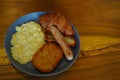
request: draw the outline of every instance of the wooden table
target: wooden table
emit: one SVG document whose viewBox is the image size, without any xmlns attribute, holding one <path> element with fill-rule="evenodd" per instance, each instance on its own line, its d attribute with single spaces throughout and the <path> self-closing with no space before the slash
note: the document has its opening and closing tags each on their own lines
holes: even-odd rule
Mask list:
<svg viewBox="0 0 120 80">
<path fill-rule="evenodd" d="M 80 35 L 94 34 L 105 35 L 120 37 L 120 0 L 0 0 L 0 54 L 5 54 L 6 56 L 4 49 L 4 40 L 5 34 L 10 25 L 18 18 L 28 13 L 40 11 L 60 12 L 61 13 L 69 19 L 76 27 Z M 5 63 L 0 64 L 0 80 L 8 80 L 6 79 L 15 80 L 63 80 L 120 80 L 120 51 L 116 51 L 112 52 L 108 51 L 110 52 L 105 54 L 89 57 L 79 57 L 73 65 L 66 71 L 62 73 L 55 76 L 49 77 L 33 77 L 28 75 L 21 72 L 15 68 L 10 64 L 3 64 Z"/>
</svg>

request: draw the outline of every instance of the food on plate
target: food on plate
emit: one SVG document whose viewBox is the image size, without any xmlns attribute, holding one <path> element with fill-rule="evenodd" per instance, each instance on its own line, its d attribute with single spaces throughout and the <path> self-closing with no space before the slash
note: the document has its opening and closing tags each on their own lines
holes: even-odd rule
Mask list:
<svg viewBox="0 0 120 80">
<path fill-rule="evenodd" d="M 38 50 L 40 48 L 46 43 L 45 40 L 45 36 L 40 25 L 38 23 L 31 21 L 30 22 L 24 23 L 20 26 L 17 26 L 16 29 L 16 33 L 13 34 L 11 41 L 11 45 L 12 45 L 11 49 L 12 57 L 21 64 L 25 64 L 31 61 L 31 60 L 33 56 Z"/>
<path fill-rule="evenodd" d="M 62 35 L 57 28 L 52 26 L 50 29 L 50 30 L 52 33 L 58 44 L 59 44 L 63 51 L 67 60 L 69 60 L 69 61 L 73 59 L 73 54 L 71 49 L 69 45 L 66 41 L 64 37 Z"/>
<path fill-rule="evenodd" d="M 51 32 L 46 32 L 45 34 L 45 38 L 47 42 L 56 42 L 55 38 L 54 37 Z"/>
<path fill-rule="evenodd" d="M 16 26 L 16 31 L 13 35 L 11 41 L 11 46 L 12 44 L 11 51 L 12 57 L 18 62 L 21 64 L 26 64 L 31 61 L 33 66 L 42 72 L 46 72 L 45 73 L 53 71 L 57 66 L 63 57 L 63 53 L 64 54 L 66 59 L 69 61 L 73 60 L 73 53 L 71 47 L 73 47 L 76 45 L 76 41 L 74 35 L 75 37 L 75 33 L 72 27 L 69 23 L 64 16 L 59 13 L 50 13 L 42 15 L 38 18 L 40 24 L 37 23 L 33 21 L 28 22 L 23 24 L 19 26 Z"/>
<path fill-rule="evenodd" d="M 68 46 L 74 47 L 76 45 L 76 41 L 74 37 L 72 36 L 63 36 L 68 44 L 70 45 Z M 46 32 L 45 35 L 46 41 L 49 42 L 56 42 L 55 38 L 53 36 L 50 32 Z"/>
<path fill-rule="evenodd" d="M 42 72 L 49 72 L 53 71 L 61 60 L 63 56 L 63 53 L 60 47 L 58 47 L 60 46 L 55 43 L 45 43 L 47 44 L 43 45 L 43 47 L 39 49 L 35 55 L 33 56 L 32 61 L 33 66 Z"/>
<path fill-rule="evenodd" d="M 41 25 L 44 29 L 49 31 L 50 27 L 52 26 L 56 26 L 60 31 L 62 33 L 65 35 L 69 35 L 67 36 L 71 35 L 74 35 L 75 33 L 71 26 L 64 16 L 59 13 L 50 13 L 48 14 L 47 14 L 40 16 L 39 21 Z"/>
<path fill-rule="evenodd" d="M 66 36 L 65 39 L 68 44 L 72 47 L 74 47 L 76 45 L 76 41 L 74 37 L 72 36 Z"/>
<path fill-rule="evenodd" d="M 73 54 L 71 49 L 67 41 L 65 40 L 64 35 L 67 36 L 74 36 L 75 34 L 75 33 L 71 26 L 68 22 L 64 16 L 59 13 L 48 13 L 50 14 L 45 14 L 39 17 L 39 21 L 44 30 L 45 34 L 47 32 L 51 32 L 54 38 L 58 44 L 59 44 L 63 51 L 65 55 L 65 57 L 68 58 L 66 59 L 70 61 L 73 60 Z M 52 37 L 51 40 L 49 36 L 49 41 L 52 41 Z"/>
</svg>

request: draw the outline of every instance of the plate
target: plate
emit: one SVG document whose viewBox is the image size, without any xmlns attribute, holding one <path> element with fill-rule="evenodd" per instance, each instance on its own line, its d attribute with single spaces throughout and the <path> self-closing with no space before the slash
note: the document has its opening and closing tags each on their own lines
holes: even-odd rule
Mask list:
<svg viewBox="0 0 120 80">
<path fill-rule="evenodd" d="M 80 48 L 80 40 L 79 35 L 75 27 L 72 23 L 70 23 L 75 32 L 75 38 L 77 42 L 76 41 L 76 46 L 72 48 L 71 48 L 73 52 L 74 58 L 72 61 L 67 61 L 65 57 L 63 57 L 61 61 L 58 65 L 52 72 L 46 73 L 41 72 L 32 66 L 32 64 L 30 61 L 29 63 L 24 65 L 20 64 L 16 61 L 15 61 L 11 55 L 11 51 L 10 49 L 11 45 L 11 41 L 12 35 L 16 32 L 15 27 L 22 24 L 27 22 L 32 21 L 38 22 L 38 17 L 39 17 L 44 14 L 49 13 L 47 12 L 33 12 L 35 13 L 30 13 L 23 16 L 16 20 L 9 28 L 6 34 L 6 36 L 4 42 L 4 46 L 9 59 L 12 64 L 18 69 L 23 72 L 33 76 L 50 76 L 58 74 L 65 71 L 66 70 L 70 67 L 72 66 L 72 65 L 76 60 L 79 54 Z"/>
</svg>

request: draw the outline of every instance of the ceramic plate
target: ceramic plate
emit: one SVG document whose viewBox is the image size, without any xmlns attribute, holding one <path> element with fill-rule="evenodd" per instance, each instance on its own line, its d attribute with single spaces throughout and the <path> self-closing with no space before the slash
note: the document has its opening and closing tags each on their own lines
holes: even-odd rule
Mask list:
<svg viewBox="0 0 120 80">
<path fill-rule="evenodd" d="M 64 56 L 61 61 L 58 65 L 52 72 L 46 73 L 41 72 L 32 66 L 32 64 L 30 61 L 29 63 L 24 65 L 20 64 L 16 61 L 15 61 L 11 55 L 11 51 L 10 49 L 11 45 L 11 41 L 12 35 L 16 32 L 15 27 L 22 24 L 30 21 L 34 21 L 38 23 L 38 17 L 39 17 L 44 14 L 49 13 L 47 12 L 33 12 L 35 13 L 31 13 L 23 16 L 16 20 L 9 28 L 6 34 L 5 41 L 4 40 L 5 44 L 5 49 L 9 59 L 14 66 L 21 71 L 30 75 L 35 76 L 50 76 L 55 75 L 62 72 L 66 70 L 74 63 L 77 58 L 79 54 L 80 48 L 80 42 L 79 35 L 75 27 L 72 23 L 70 23 L 75 32 L 75 38 L 77 42 L 76 41 L 76 46 L 72 48 L 71 48 L 73 52 L 74 58 L 72 61 L 67 61 Z"/>
</svg>

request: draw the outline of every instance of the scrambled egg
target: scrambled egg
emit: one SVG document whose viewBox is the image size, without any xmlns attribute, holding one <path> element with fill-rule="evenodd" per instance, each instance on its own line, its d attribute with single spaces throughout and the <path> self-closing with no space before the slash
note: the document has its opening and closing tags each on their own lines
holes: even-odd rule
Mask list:
<svg viewBox="0 0 120 80">
<path fill-rule="evenodd" d="M 17 32 L 14 34 L 13 34 L 12 38 L 11 43 L 13 47 L 11 47 L 11 49 L 12 57 L 17 61 L 22 64 L 26 64 L 26 63 L 30 62 L 33 56 L 38 50 L 40 48 L 45 44 L 45 36 L 40 25 L 38 23 L 31 21 L 32 22 L 25 23 L 20 26 L 17 26 L 16 29 Z"/>
</svg>

